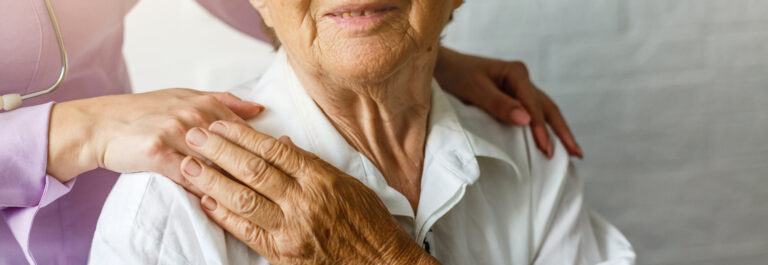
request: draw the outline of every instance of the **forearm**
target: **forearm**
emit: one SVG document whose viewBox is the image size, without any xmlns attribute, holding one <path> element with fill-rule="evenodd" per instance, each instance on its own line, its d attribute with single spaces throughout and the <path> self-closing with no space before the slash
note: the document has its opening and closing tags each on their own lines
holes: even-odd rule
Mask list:
<svg viewBox="0 0 768 265">
<path fill-rule="evenodd" d="M 440 263 L 426 251 L 415 243 L 411 238 L 404 235 L 401 240 L 398 241 L 401 243 L 395 243 L 387 244 L 392 248 L 384 253 L 390 253 L 390 255 L 384 254 L 381 263 L 384 264 L 405 264 L 428 265 L 439 265 Z"/>
<path fill-rule="evenodd" d="M 88 114 L 85 108 L 86 104 L 83 100 L 58 103 L 54 105 L 51 114 L 49 132 L 48 156 L 47 173 L 63 183 L 68 182 L 78 175 L 97 168 L 96 159 L 91 151 L 93 149 L 90 142 L 92 135 L 90 128 L 95 118 Z"/>
<path fill-rule="evenodd" d="M 415 264 L 420 265 L 441 265 L 441 263 L 436 259 L 432 256 L 424 252 L 419 258 Z"/>
</svg>

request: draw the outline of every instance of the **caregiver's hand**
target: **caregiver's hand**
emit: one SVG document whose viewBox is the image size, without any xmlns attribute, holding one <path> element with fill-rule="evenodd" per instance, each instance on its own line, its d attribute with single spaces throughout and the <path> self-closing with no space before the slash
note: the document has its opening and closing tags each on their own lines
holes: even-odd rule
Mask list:
<svg viewBox="0 0 768 265">
<path fill-rule="evenodd" d="M 52 110 L 49 134 L 49 154 L 47 172 L 61 181 L 65 182 L 84 172 L 99 167 L 122 173 L 145 171 L 159 172 L 182 185 L 184 178 L 178 170 L 178 165 L 185 156 L 193 154 L 185 144 L 184 137 L 189 128 L 208 125 L 217 120 L 241 122 L 245 119 L 253 117 L 264 109 L 260 105 L 243 101 L 228 93 L 203 92 L 187 89 L 168 89 L 148 93 L 108 96 L 65 102 L 56 104 Z"/>
<path fill-rule="evenodd" d="M 583 154 L 556 104 L 542 91 L 531 82 L 527 68 L 522 62 L 516 61 L 511 62 L 465 55 L 441 46 L 435 71 L 435 77 L 443 88 L 466 102 L 476 105 L 503 122 L 515 125 L 531 125 L 535 140 L 538 148 L 550 158 L 554 147 L 547 133 L 546 124 L 548 123 L 564 144 L 570 155 L 582 158 Z"/>
<path fill-rule="evenodd" d="M 345 174 L 312 154 L 293 145 L 287 137 L 282 137 L 280 141 L 258 132 L 243 124 L 219 121 L 211 125 L 210 130 L 196 128 L 189 131 L 187 135 L 188 144 L 192 149 L 231 174 L 234 178 L 230 178 L 192 157 L 187 157 L 181 165 L 181 170 L 190 182 L 206 193 L 201 202 L 209 217 L 273 264 L 438 264 L 403 231 L 374 192 L 352 177 Z"/>
</svg>

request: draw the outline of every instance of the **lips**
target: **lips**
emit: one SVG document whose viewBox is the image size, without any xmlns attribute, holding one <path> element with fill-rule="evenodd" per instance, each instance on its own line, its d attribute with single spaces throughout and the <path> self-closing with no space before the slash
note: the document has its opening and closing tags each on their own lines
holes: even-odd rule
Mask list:
<svg viewBox="0 0 768 265">
<path fill-rule="evenodd" d="M 356 37 L 369 36 L 386 25 L 392 25 L 386 22 L 396 18 L 397 11 L 401 8 L 388 1 L 384 4 L 383 0 L 378 0 L 379 2 L 375 3 L 353 4 L 342 5 L 327 9 L 322 13 L 324 18 L 329 20 L 344 32 Z"/>
<path fill-rule="evenodd" d="M 368 3 L 366 4 L 350 4 L 341 6 L 328 11 L 324 16 L 346 19 L 351 18 L 366 17 L 370 17 L 382 14 L 397 9 L 394 5 L 382 3 Z"/>
<path fill-rule="evenodd" d="M 345 19 L 349 18 L 364 17 L 369 17 L 395 10 L 395 7 L 382 7 L 378 8 L 368 7 L 348 7 L 339 9 L 325 15 L 328 16 Z"/>
</svg>

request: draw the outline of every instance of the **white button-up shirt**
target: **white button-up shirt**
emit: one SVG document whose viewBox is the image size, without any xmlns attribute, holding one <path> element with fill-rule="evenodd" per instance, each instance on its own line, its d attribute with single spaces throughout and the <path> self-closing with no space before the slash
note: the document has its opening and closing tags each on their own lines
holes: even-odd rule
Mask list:
<svg viewBox="0 0 768 265">
<path fill-rule="evenodd" d="M 314 153 L 348 174 L 357 178 L 374 191 L 413 239 L 444 264 L 634 264 L 635 255 L 628 241 L 619 231 L 584 205 L 581 185 L 562 145 L 557 141 L 553 159 L 549 160 L 536 149 L 529 128 L 502 125 L 478 109 L 461 103 L 443 92 L 434 81 L 432 87 L 432 99 L 418 212 L 414 215 L 408 200 L 399 192 L 391 187 L 373 163 L 347 143 L 304 90 L 288 63 L 284 52 L 280 52 L 275 62 L 256 85 L 233 91 L 244 98 L 264 103 L 268 110 L 250 123 L 253 127 L 272 136 L 288 135 L 299 146 Z M 106 202 L 97 227 L 90 257 L 91 264 L 268 264 L 265 260 L 207 218 L 199 205 L 199 200 L 166 178 L 155 173 L 138 173 L 121 176 Z"/>
</svg>

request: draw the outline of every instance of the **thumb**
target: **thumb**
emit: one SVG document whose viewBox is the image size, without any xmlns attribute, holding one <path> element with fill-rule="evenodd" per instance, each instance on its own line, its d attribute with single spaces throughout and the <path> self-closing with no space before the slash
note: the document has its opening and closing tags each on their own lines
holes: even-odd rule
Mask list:
<svg viewBox="0 0 768 265">
<path fill-rule="evenodd" d="M 243 100 L 235 96 L 230 93 L 214 93 L 213 96 L 226 106 L 233 112 L 240 117 L 246 120 L 254 117 L 261 113 L 265 107 L 257 103 L 249 102 Z"/>
</svg>

